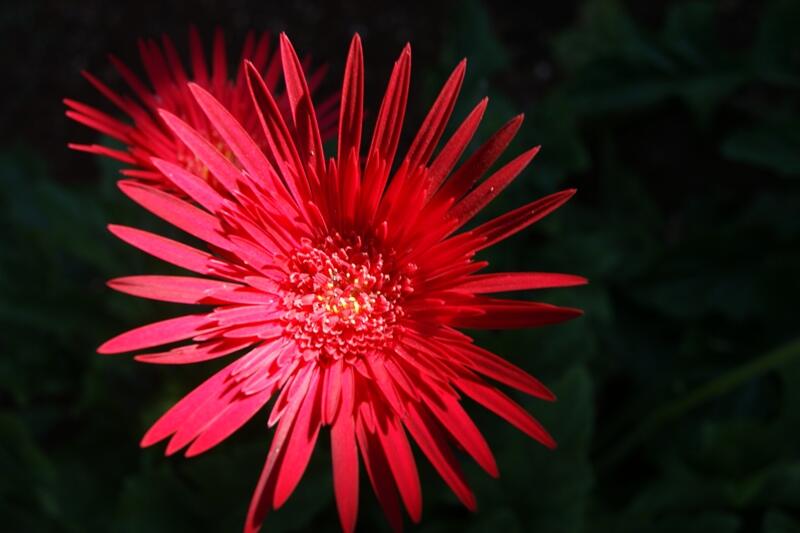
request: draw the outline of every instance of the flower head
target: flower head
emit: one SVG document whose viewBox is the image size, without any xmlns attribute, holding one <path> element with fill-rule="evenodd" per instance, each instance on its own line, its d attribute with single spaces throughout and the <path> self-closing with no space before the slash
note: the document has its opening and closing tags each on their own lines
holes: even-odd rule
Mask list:
<svg viewBox="0 0 800 533">
<path fill-rule="evenodd" d="M 462 61 L 446 82 L 405 155 L 394 165 L 408 95 L 411 49 L 406 46 L 394 66 L 365 157 L 361 156 L 364 70 L 360 38 L 352 39 L 341 94 L 337 157 L 326 159 L 308 84 L 291 42 L 282 34 L 280 48 L 290 112 L 286 122 L 271 89 L 253 63 L 246 63 L 245 74 L 267 146 L 261 147 L 222 102 L 196 83 L 189 88 L 220 142 L 209 142 L 208 136 L 168 110 L 160 112 L 166 124 L 210 173 L 207 179 L 170 160 L 154 159 L 153 163 L 182 193 L 178 196 L 139 182 L 123 181 L 120 188 L 143 207 L 208 244 L 208 252 L 138 229 L 111 225 L 111 231 L 126 242 L 165 261 L 193 272 L 200 277 L 136 276 L 111 280 L 112 288 L 137 296 L 173 302 L 210 305 L 212 309 L 140 327 L 110 340 L 98 348 L 101 353 L 131 352 L 184 341 L 182 346 L 137 356 L 140 362 L 182 364 L 229 356 L 234 360 L 171 408 L 143 437 L 144 447 L 168 438 L 167 454 L 186 448 L 189 457 L 217 445 L 273 400 L 266 424 L 277 427 L 250 508 L 245 531 L 257 531 L 268 510 L 281 507 L 299 482 L 322 428 L 330 428 L 335 496 L 343 530 L 353 531 L 357 514 L 360 461 L 393 527 L 402 527 L 401 502 L 414 522 L 421 518 L 421 489 L 409 435 L 462 502 L 472 510 L 476 502 L 451 448 L 458 445 L 492 476 L 498 469 L 486 441 L 461 405 L 462 394 L 476 401 L 550 448 L 556 443 L 535 419 L 494 385 L 499 383 L 547 401 L 555 398 L 543 384 L 498 356 L 475 345 L 461 329 L 526 328 L 561 322 L 581 314 L 578 310 L 541 303 L 490 297 L 494 293 L 585 284 L 583 277 L 546 273 L 478 273 L 488 265 L 475 254 L 536 222 L 564 203 L 575 191 L 568 190 L 537 200 L 466 231 L 461 229 L 526 167 L 538 150 L 528 150 L 483 179 L 519 129 L 521 117 L 512 119 L 464 161 L 456 165 L 480 123 L 487 101 L 480 102 L 433 157 L 454 106 L 466 68 Z"/>
<path fill-rule="evenodd" d="M 114 55 L 110 55 L 110 61 L 134 94 L 119 94 L 88 72 L 81 73 L 95 88 L 129 118 L 129 122 L 123 122 L 98 109 L 71 99 L 63 100 L 68 107 L 67 116 L 124 144 L 124 151 L 101 145 L 69 144 L 70 148 L 113 158 L 133 167 L 123 171 L 127 176 L 171 189 L 173 185 L 154 168 L 150 159 L 154 157 L 178 164 L 200 177 L 208 178 L 208 170 L 172 132 L 158 115 L 158 109 L 165 109 L 184 120 L 231 159 L 232 154 L 194 101 L 187 83 L 192 82 L 213 94 L 236 118 L 258 145 L 264 146 L 264 140 L 249 94 L 242 61 L 250 61 L 258 71 L 264 73 L 265 82 L 274 92 L 280 80 L 281 65 L 277 54 L 270 53 L 270 35 L 263 33 L 257 37 L 253 32 L 248 33 L 241 52 L 242 60 L 234 78 L 230 78 L 224 37 L 221 30 L 215 31 L 210 67 L 205 57 L 200 36 L 195 28 L 191 26 L 189 35 L 190 69 L 185 68 L 170 37 L 162 36 L 161 47 L 154 39 L 138 40 L 140 55 L 150 86 Z M 319 106 L 320 126 L 324 139 L 335 134 L 335 95 Z M 312 92 L 321 82 L 327 68 L 321 67 L 314 72 L 309 83 Z M 281 110 L 288 113 L 288 100 L 281 94 L 276 100 Z"/>
</svg>

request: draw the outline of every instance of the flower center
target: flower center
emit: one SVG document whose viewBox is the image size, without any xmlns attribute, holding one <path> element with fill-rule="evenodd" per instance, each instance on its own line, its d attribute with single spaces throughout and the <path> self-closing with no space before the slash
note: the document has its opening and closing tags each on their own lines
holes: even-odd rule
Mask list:
<svg viewBox="0 0 800 533">
<path fill-rule="evenodd" d="M 396 334 L 399 320 L 403 316 L 402 299 L 413 291 L 410 276 L 416 268 L 412 264 L 399 269 L 392 263 L 393 254 L 379 251 L 367 245 L 358 237 L 344 238 L 337 234 L 316 245 L 306 243 L 292 255 L 288 263 L 290 274 L 285 283 L 286 294 L 283 301 L 287 311 L 284 317 L 286 330 L 309 356 L 325 359 L 351 359 L 371 355 L 390 345 Z"/>
</svg>

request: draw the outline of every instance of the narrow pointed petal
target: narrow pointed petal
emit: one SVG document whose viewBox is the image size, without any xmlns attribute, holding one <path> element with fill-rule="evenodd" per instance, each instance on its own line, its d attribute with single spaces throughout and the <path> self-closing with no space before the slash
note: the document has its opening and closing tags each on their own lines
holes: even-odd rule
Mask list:
<svg viewBox="0 0 800 533">
<path fill-rule="evenodd" d="M 244 397 L 233 402 L 221 412 L 215 418 L 190 445 L 186 452 L 186 457 L 192 457 L 200 454 L 212 448 L 226 439 L 247 422 L 266 404 L 272 393 L 269 388 L 256 394 Z"/>
<path fill-rule="evenodd" d="M 183 121 L 174 115 L 166 111 L 161 111 L 160 114 L 163 119 L 176 135 L 208 169 L 215 178 L 230 192 L 238 190 L 238 183 L 241 178 L 241 173 L 219 150 Z"/>
<path fill-rule="evenodd" d="M 534 439 L 551 449 L 556 448 L 556 442 L 536 419 L 535 419 L 520 406 L 502 393 L 475 378 L 466 378 L 457 381 L 458 388 L 471 398 L 510 423 Z"/>
<path fill-rule="evenodd" d="M 539 151 L 539 146 L 522 154 L 496 172 L 452 208 L 449 214 L 462 224 L 470 220 L 496 197 L 523 171 Z"/>
<path fill-rule="evenodd" d="M 480 274 L 471 276 L 458 285 L 458 289 L 474 293 L 492 293 L 564 287 L 585 285 L 589 281 L 583 277 L 568 274 L 529 272 L 513 273 Z"/>
<path fill-rule="evenodd" d="M 148 232 L 124 226 L 114 225 L 109 225 L 108 229 L 116 236 L 127 243 L 153 256 L 175 265 L 200 274 L 210 274 L 209 264 L 214 260 L 211 255 L 180 243 Z"/>
<path fill-rule="evenodd" d="M 342 162 L 352 149 L 358 155 L 360 150 L 363 114 L 364 80 L 364 67 L 363 52 L 359 35 L 355 34 L 351 42 L 347 60 L 341 97 L 338 143 L 338 160 Z"/>
<path fill-rule="evenodd" d="M 224 388 L 231 369 L 238 362 L 234 362 L 213 375 L 174 405 L 154 423 L 141 440 L 141 447 L 148 447 L 167 438 L 175 432 L 184 420 L 210 397 L 218 395 Z"/>
<path fill-rule="evenodd" d="M 293 47 L 285 33 L 280 35 L 280 48 L 285 80 L 298 140 L 302 152 L 307 160 L 314 161 L 317 169 L 324 169 L 324 154 L 316 115 L 302 66 Z"/>
<path fill-rule="evenodd" d="M 464 59 L 456 67 L 445 84 L 421 126 L 418 133 L 409 150 L 407 157 L 411 169 L 427 164 L 443 133 L 451 115 L 463 81 L 466 69 L 466 60 Z"/>
<path fill-rule="evenodd" d="M 385 424 L 379 423 L 379 428 L 378 434 L 387 458 L 390 469 L 393 475 L 402 500 L 413 522 L 419 522 L 422 510 L 422 499 L 421 488 L 416 465 L 407 437 L 397 417 L 392 414 L 387 414 Z"/>
<path fill-rule="evenodd" d="M 295 393 L 281 418 L 272 440 L 265 464 L 252 497 L 245 525 L 245 532 L 255 533 L 259 531 L 265 516 L 273 502 L 277 483 L 276 467 L 281 464 L 287 450 L 286 442 L 304 396 L 310 385 L 315 387 L 318 377 L 316 373 L 309 371 L 298 376 L 296 381 L 287 387 L 296 387 Z"/>
<path fill-rule="evenodd" d="M 583 312 L 578 309 L 563 307 L 537 302 L 530 302 L 498 299 L 472 304 L 475 308 L 480 310 L 484 313 L 476 316 L 462 315 L 454 317 L 450 324 L 458 327 L 482 329 L 506 329 L 529 328 L 555 324 L 581 316 Z"/>
<path fill-rule="evenodd" d="M 224 339 L 200 344 L 193 344 L 186 346 L 182 346 L 166 352 L 144 354 L 135 356 L 134 359 L 140 362 L 154 364 L 166 364 L 173 365 L 190 364 L 219 358 L 233 353 L 251 345 L 252 341 L 230 340 Z"/>
<path fill-rule="evenodd" d="M 129 180 L 123 180 L 118 183 L 119 188 L 130 198 L 149 211 L 180 229 L 196 237 L 216 246 L 226 249 L 231 246 L 228 240 L 223 236 L 224 232 L 217 218 L 202 210 L 159 189 Z"/>
<path fill-rule="evenodd" d="M 398 499 L 397 489 L 392 481 L 392 474 L 385 455 L 377 435 L 369 433 L 365 426 L 365 422 L 361 421 L 356 427 L 357 440 L 369 479 L 381 507 L 386 515 L 390 525 L 395 532 L 402 531 L 402 516 Z"/>
<path fill-rule="evenodd" d="M 359 465 L 353 418 L 351 412 L 342 410 L 331 428 L 331 451 L 333 470 L 333 481 L 337 507 L 342 528 L 345 533 L 352 533 L 355 529 L 358 507 L 359 475 Z"/>
<path fill-rule="evenodd" d="M 198 334 L 209 322 L 207 315 L 188 315 L 157 322 L 131 330 L 109 340 L 99 347 L 97 351 L 102 354 L 112 354 L 128 352 L 170 343 L 190 338 Z"/>
<path fill-rule="evenodd" d="M 524 119 L 521 114 L 512 119 L 499 130 L 483 145 L 474 152 L 455 172 L 442 187 L 439 193 L 440 197 L 459 199 L 469 191 L 472 187 L 491 166 L 504 151 L 516 135 Z"/>
<path fill-rule="evenodd" d="M 267 174 L 271 167 L 263 152 L 253 140 L 245 129 L 227 109 L 210 93 L 198 85 L 190 83 L 190 88 L 197 102 L 214 127 L 241 165 L 253 179 L 261 181 L 268 181 Z"/>
<path fill-rule="evenodd" d="M 411 53 L 410 47 L 406 46 L 394 66 L 387 90 L 380 108 L 369 152 L 368 159 L 377 158 L 391 165 L 396 151 L 404 118 L 410 80 Z"/>
<path fill-rule="evenodd" d="M 543 198 L 500 216 L 476 228 L 471 232 L 477 237 L 485 239 L 481 244 L 479 249 L 487 248 L 511 236 L 543 218 L 561 206 L 575 194 L 576 189 L 569 189 Z"/>
<path fill-rule="evenodd" d="M 433 161 L 430 167 L 428 191 L 428 198 L 435 192 L 454 167 L 474 135 L 482 119 L 489 100 L 484 97 L 466 118 Z"/>
<path fill-rule="evenodd" d="M 428 396 L 427 406 L 438 420 L 473 459 L 490 475 L 496 478 L 499 474 L 497 464 L 491 451 L 483 436 L 455 397 L 448 394 L 440 394 L 434 397 Z"/>
<path fill-rule="evenodd" d="M 317 382 L 315 381 L 306 392 L 286 446 L 286 454 L 278 471 L 275 492 L 273 498 L 273 505 L 276 509 L 282 506 L 297 486 L 306 468 L 317 439 L 321 423 Z"/>
<path fill-rule="evenodd" d="M 457 460 L 449 446 L 445 437 L 438 428 L 438 424 L 434 421 L 421 409 L 414 405 L 409 405 L 406 426 L 415 441 L 437 471 L 461 502 L 471 511 L 476 510 L 476 500 L 465 479 Z"/>
<path fill-rule="evenodd" d="M 238 284 L 202 278 L 175 276 L 144 275 L 117 278 L 109 281 L 107 285 L 118 291 L 140 297 L 163 301 L 180 303 L 195 304 L 208 303 L 215 300 L 211 294 L 215 291 L 227 291 L 243 286 Z"/>
</svg>

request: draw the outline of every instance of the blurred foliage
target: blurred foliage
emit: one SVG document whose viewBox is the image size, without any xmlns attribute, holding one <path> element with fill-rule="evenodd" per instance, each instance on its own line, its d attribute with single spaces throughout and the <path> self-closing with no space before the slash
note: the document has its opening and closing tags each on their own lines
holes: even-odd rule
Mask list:
<svg viewBox="0 0 800 533">
<path fill-rule="evenodd" d="M 796 303 L 800 295 L 800 37 L 800 3 L 793 0 L 754 2 L 665 2 L 642 5 L 609 0 L 582 2 L 563 24 L 550 26 L 540 64 L 523 62 L 532 35 L 507 37 L 499 28 L 524 23 L 526 15 L 470 0 L 442 19 L 439 58 L 427 59 L 428 71 L 416 70 L 410 113 L 419 118 L 454 62 L 466 55 L 471 61 L 457 114 L 460 118 L 484 93 L 491 96 L 481 139 L 521 110 L 528 116 L 514 147 L 544 146 L 530 170 L 488 209 L 493 214 L 559 188 L 576 185 L 581 192 L 558 213 L 490 254 L 493 269 L 568 271 L 589 276 L 591 286 L 545 293 L 543 300 L 583 307 L 587 316 L 560 327 L 479 335 L 477 340 L 550 383 L 560 400 L 550 405 L 519 397 L 553 432 L 561 447 L 550 453 L 473 405 L 469 406 L 496 452 L 502 478 L 493 481 L 469 463 L 465 470 L 478 495 L 479 513 L 468 514 L 421 459 L 426 511 L 417 531 L 597 532 L 800 532 L 800 359 Z M 103 227 L 108 221 L 166 230 L 122 198 L 114 185 L 117 168 L 105 162 L 98 167 L 98 180 L 57 182 L 48 157 L 22 144 L 4 148 L 0 160 L 0 219 L 5 230 L 0 255 L 0 511 L 6 531 L 234 531 L 239 528 L 269 442 L 261 421 L 256 421 L 214 451 L 197 459 L 163 458 L 161 449 L 138 450 L 138 439 L 158 415 L 214 369 L 214 363 L 179 369 L 137 365 L 125 356 L 99 357 L 94 347 L 117 331 L 176 313 L 179 308 L 112 294 L 103 281 L 115 275 L 170 271 L 110 237 Z M 285 508 L 268 518 L 269 531 L 337 531 L 328 454 L 324 438 L 300 487 Z M 361 499 L 360 531 L 388 529 L 367 489 Z"/>
</svg>

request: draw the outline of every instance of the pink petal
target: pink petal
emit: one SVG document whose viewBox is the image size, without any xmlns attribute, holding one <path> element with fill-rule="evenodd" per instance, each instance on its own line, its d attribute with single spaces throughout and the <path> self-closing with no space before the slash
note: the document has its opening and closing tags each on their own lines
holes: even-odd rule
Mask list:
<svg viewBox="0 0 800 533">
<path fill-rule="evenodd" d="M 351 412 L 342 412 L 337 418 L 331 429 L 331 449 L 335 497 L 342 528 L 345 533 L 352 533 L 355 529 L 358 507 L 359 473 L 358 454 L 355 437 L 355 431 Z"/>
<path fill-rule="evenodd" d="M 129 197 L 144 208 L 189 234 L 216 246 L 225 249 L 230 248 L 230 244 L 224 236 L 224 231 L 220 224 L 219 219 L 200 209 L 160 189 L 129 180 L 123 180 L 117 183 L 121 190 Z"/>
<path fill-rule="evenodd" d="M 298 387 L 274 434 L 268 455 L 257 485 L 251 500 L 245 527 L 245 533 L 254 533 L 258 532 L 274 498 L 276 487 L 277 477 L 275 473 L 275 468 L 280 465 L 287 450 L 286 441 L 293 424 L 302 400 L 312 380 L 315 388 L 318 376 L 315 372 L 307 371 L 291 386 Z"/>
</svg>

